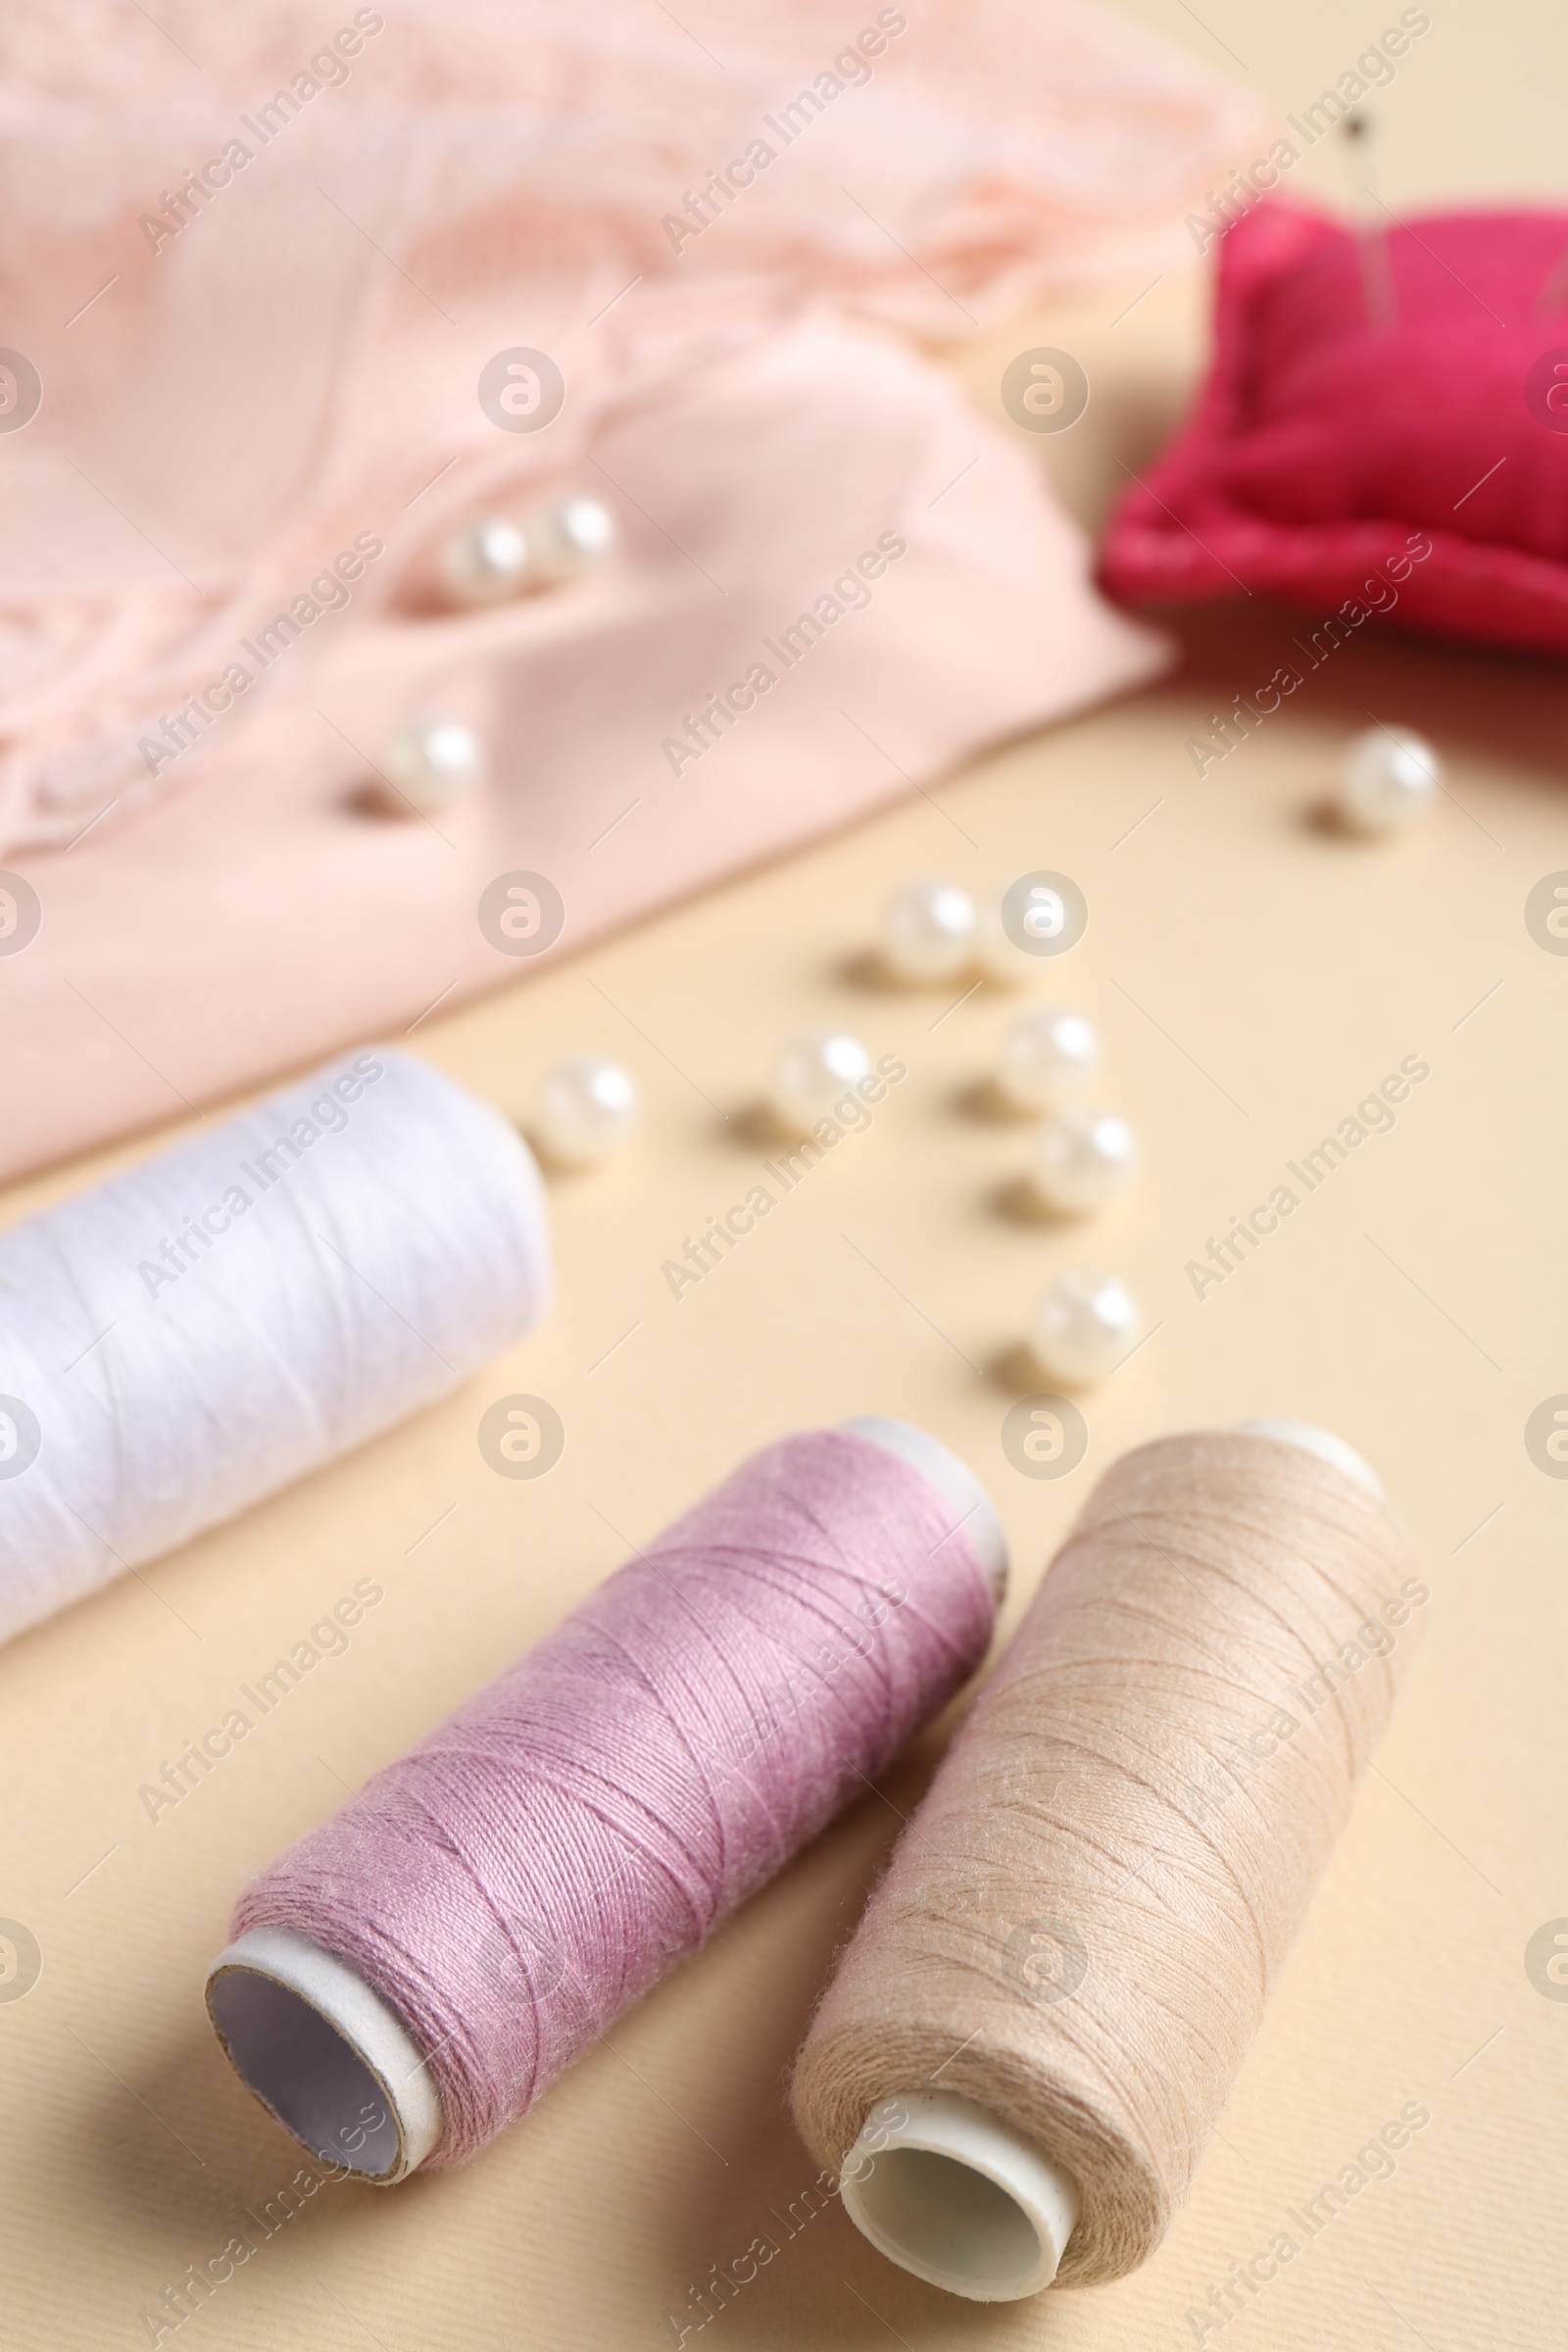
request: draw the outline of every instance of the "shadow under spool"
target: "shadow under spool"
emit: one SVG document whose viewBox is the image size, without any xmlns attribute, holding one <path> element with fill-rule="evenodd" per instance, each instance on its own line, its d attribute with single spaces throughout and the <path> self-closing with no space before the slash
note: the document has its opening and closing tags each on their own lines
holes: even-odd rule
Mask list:
<svg viewBox="0 0 1568 2352">
<path fill-rule="evenodd" d="M 225 2051 L 246 2086 L 304 2146 L 378 2185 L 397 2183 L 441 2149 L 450 2124 L 426 2051 L 394 2003 L 353 1961 L 287 1924 L 250 1925 L 212 1964 L 205 1984 L 209 2014 Z M 908 1424 L 878 1415 L 848 1421 L 842 1428 L 903 1462 L 934 1494 L 926 1502 L 950 1534 L 961 1528 L 965 1544 L 939 1543 L 927 1556 L 924 1574 L 941 1582 L 983 1571 L 993 1613 L 1005 1588 L 1007 1561 L 1002 1527 L 983 1486 L 938 1440 Z M 439 1955 L 420 1951 L 410 1956 L 418 1969 L 440 1970 Z M 372 1868 L 374 1831 L 356 1865 Z"/>
<path fill-rule="evenodd" d="M 879 2249 L 917 2277 L 978 2301 L 1122 2277 L 1152 2252 L 1185 2195 L 1415 1646 L 1416 1561 L 1374 1475 L 1343 1441 L 1302 1424 L 1268 1421 L 1161 1441 L 1121 1459 L 1101 1482 L 943 1764 L 818 2010 L 798 2063 L 792 2102 L 816 2158 L 840 2172 L 845 2210 Z"/>
</svg>

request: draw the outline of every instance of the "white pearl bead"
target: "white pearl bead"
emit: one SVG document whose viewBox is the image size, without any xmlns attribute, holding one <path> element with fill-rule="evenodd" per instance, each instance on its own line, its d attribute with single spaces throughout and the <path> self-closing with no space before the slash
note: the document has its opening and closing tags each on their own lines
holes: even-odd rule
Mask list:
<svg viewBox="0 0 1568 2352">
<path fill-rule="evenodd" d="M 529 536 L 533 560 L 541 576 L 547 581 L 562 582 L 575 577 L 604 561 L 612 552 L 617 535 L 615 519 L 608 506 L 588 493 L 569 493 L 539 508 L 529 516 Z"/>
<path fill-rule="evenodd" d="M 1045 1290 L 1036 1306 L 1029 1334 L 1030 1348 L 1046 1377 L 1080 1386 L 1102 1379 L 1114 1370 L 1136 1344 L 1142 1327 L 1142 1313 L 1132 1294 L 1118 1278 L 1091 1269 L 1078 1267 L 1060 1275 Z"/>
<path fill-rule="evenodd" d="M 623 1067 L 609 1058 L 584 1054 L 567 1060 L 549 1073 L 543 1082 L 529 1129 L 552 1158 L 569 1164 L 587 1164 L 601 1160 L 627 1141 L 641 1121 L 641 1095 L 635 1081 Z"/>
<path fill-rule="evenodd" d="M 1435 804 L 1441 786 L 1442 766 L 1435 750 L 1425 739 L 1411 731 L 1373 726 L 1353 738 L 1346 754 L 1338 806 L 1343 819 L 1359 832 L 1383 835 L 1402 829 Z"/>
<path fill-rule="evenodd" d="M 842 1032 L 825 1030 L 808 1033 L 789 1041 L 779 1053 L 767 1101 L 777 1120 L 793 1134 L 804 1134 L 824 1117 L 869 1073 L 869 1058 L 859 1041 Z"/>
<path fill-rule="evenodd" d="M 383 752 L 382 767 L 385 777 L 398 795 L 422 812 L 438 809 L 472 793 L 479 780 L 482 762 L 479 742 L 469 729 L 454 719 L 414 719 L 397 730 Z"/>
<path fill-rule="evenodd" d="M 1063 1005 L 1036 1004 L 1017 1016 L 1003 1036 L 996 1074 L 997 1082 L 1005 1099 L 1019 1109 L 1050 1109 L 1085 1083 L 1100 1065 L 1099 1042 L 1089 1021 L 1080 1013 Z"/>
<path fill-rule="evenodd" d="M 906 885 L 892 898 L 884 911 L 882 951 L 886 963 L 896 976 L 910 983 L 946 979 L 964 969 L 973 958 L 976 924 L 975 906 L 968 894 L 956 884 L 937 880 L 919 880 Z"/>
<path fill-rule="evenodd" d="M 481 518 L 455 533 L 443 546 L 439 560 L 442 581 L 450 600 L 457 604 L 475 606 L 506 600 L 520 593 L 528 577 L 529 550 L 522 530 L 513 521 L 500 515 Z"/>
<path fill-rule="evenodd" d="M 1057 1213 L 1087 1215 L 1102 1209 L 1126 1188 L 1136 1170 L 1138 1152 L 1131 1127 L 1115 1113 L 1073 1104 L 1051 1118 L 1040 1130 L 1036 1144 L 1033 1181 L 1043 1202 Z"/>
</svg>

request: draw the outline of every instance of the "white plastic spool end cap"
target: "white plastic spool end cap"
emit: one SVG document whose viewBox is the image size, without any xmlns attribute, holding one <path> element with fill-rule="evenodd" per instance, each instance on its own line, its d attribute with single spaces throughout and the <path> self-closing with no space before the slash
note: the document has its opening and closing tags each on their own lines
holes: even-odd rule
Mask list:
<svg viewBox="0 0 1568 2352">
<path fill-rule="evenodd" d="M 1262 1417 L 1249 1419 L 1235 1425 L 1239 1432 L 1267 1438 L 1309 1451 L 1331 1462 L 1380 1499 L 1386 1499 L 1384 1487 L 1368 1463 L 1342 1438 L 1317 1426 L 1291 1419 Z"/>
<path fill-rule="evenodd" d="M 841 2170 L 841 2193 L 845 2211 L 869 2241 L 903 2269 L 948 2291 L 977 2301 L 1012 2300 L 1035 2294 L 1052 2284 L 1078 2217 L 1079 2199 L 1075 2180 L 1004 2121 L 961 2093 L 924 2091 L 889 2098 L 871 2110 Z"/>
<path fill-rule="evenodd" d="M 249 1930 L 213 1961 L 206 1983 L 207 2009 L 226 2054 L 248 2088 L 312 2154 L 381 2186 L 403 2180 L 432 2152 L 443 2132 L 440 2099 L 421 2053 L 393 2010 L 349 1965 L 292 1929 L 264 1928 Z"/>
<path fill-rule="evenodd" d="M 845 1421 L 841 1427 L 880 1446 L 924 1476 L 953 1509 L 990 1582 L 995 1605 L 1000 1606 L 1006 1590 L 1009 1563 L 1005 1536 L 992 1500 L 978 1477 L 941 1442 L 917 1426 L 886 1415 L 863 1415 Z"/>
</svg>

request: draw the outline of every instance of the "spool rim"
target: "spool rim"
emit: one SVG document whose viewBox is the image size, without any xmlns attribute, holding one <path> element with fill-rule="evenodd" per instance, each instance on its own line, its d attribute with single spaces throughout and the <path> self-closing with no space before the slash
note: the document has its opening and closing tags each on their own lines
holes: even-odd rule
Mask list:
<svg viewBox="0 0 1568 2352">
<path fill-rule="evenodd" d="M 929 2283 L 975 2301 L 1019 2300 L 1052 2284 L 1077 2220 L 1080 2202 L 1075 2180 L 1002 2118 L 960 2093 L 924 2091 L 886 2098 L 870 2111 L 841 2169 L 841 2196 L 846 2212 L 869 2242 L 896 2264 Z"/>
<path fill-rule="evenodd" d="M 432 2152 L 445 2129 L 440 2099 L 422 2055 L 396 2014 L 355 1969 L 293 1929 L 262 1928 L 246 1931 L 212 1962 L 204 1986 L 209 2018 L 230 2063 L 247 2089 L 312 2155 L 378 2187 L 401 2181 Z M 356 2160 L 373 2139 L 389 2160 L 378 2166 Z M 369 2129 L 365 2109 L 371 2101 L 380 2104 L 381 2123 Z"/>
<path fill-rule="evenodd" d="M 1383 1501 L 1387 1497 L 1383 1484 L 1364 1457 L 1338 1435 L 1319 1426 L 1295 1419 L 1264 1416 L 1246 1419 L 1234 1425 L 1238 1434 L 1246 1434 L 1292 1446 L 1310 1452 L 1336 1466 Z"/>
<path fill-rule="evenodd" d="M 990 1583 L 994 1603 L 999 1606 L 1005 1594 L 1009 1566 L 1006 1539 L 990 1494 L 971 1468 L 939 1440 L 918 1426 L 892 1416 L 865 1413 L 838 1424 L 841 1430 L 879 1446 L 920 1473 L 958 1516 L 972 1549 Z"/>
</svg>

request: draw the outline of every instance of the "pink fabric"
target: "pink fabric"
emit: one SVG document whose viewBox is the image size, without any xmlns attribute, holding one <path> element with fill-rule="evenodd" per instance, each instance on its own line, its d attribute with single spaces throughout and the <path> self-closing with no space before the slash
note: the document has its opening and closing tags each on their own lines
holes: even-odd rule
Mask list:
<svg viewBox="0 0 1568 2352">
<path fill-rule="evenodd" d="M 1507 212 L 1423 216 L 1360 241 L 1334 220 L 1273 200 L 1237 221 L 1221 243 L 1213 369 L 1189 424 L 1118 507 L 1101 558 L 1101 583 L 1127 602 L 1216 597 L 1266 589 L 1326 612 L 1348 600 L 1390 603 L 1388 581 L 1373 578 L 1391 560 L 1400 618 L 1447 635 L 1565 652 L 1568 638 L 1568 390 L 1547 407 L 1552 353 L 1561 353 L 1568 388 L 1568 213 Z"/>
<path fill-rule="evenodd" d="M 0 316 L 43 383 L 37 416 L 0 440 L 0 853 L 43 903 L 38 938 L 0 959 L 0 1081 L 8 1101 L 0 1175 L 241 1084 L 528 968 L 488 947 L 474 917 L 483 883 L 513 865 L 548 872 L 568 906 L 562 949 L 868 807 L 979 748 L 1149 675 L 1158 649 L 1093 599 L 1081 549 L 1011 435 L 982 420 L 907 340 L 976 332 L 1044 291 L 1155 263 L 1239 126 L 1238 101 L 1076 0 L 997 0 L 843 20 L 835 4 L 651 12 L 641 0 L 416 0 L 323 21 L 300 0 L 250 13 L 201 0 L 24 0 L 0 23 Z M 456 524 L 579 483 L 616 509 L 625 555 L 608 576 L 475 616 L 431 612 L 432 554 Z M 430 826 L 375 823 L 354 802 L 398 721 L 439 711 L 483 725 L 492 768 L 485 800 Z M 663 744 L 884 533 L 907 542 L 874 597 L 696 765 Z M 475 395 L 485 362 L 520 344 L 550 352 L 567 384 L 561 416 L 536 435 L 498 431 Z M 163 715 L 238 661 L 254 674 L 225 714 L 172 761 L 142 749 Z M 241 646 L 301 596 L 330 606 L 265 670 Z M 749 186 L 705 200 L 714 168 L 760 142 L 775 152 Z M 346 554 L 354 585 L 308 592 Z"/>
<path fill-rule="evenodd" d="M 264 1926 L 293 1928 L 348 1961 L 391 2003 L 429 2061 L 446 2124 L 433 2166 L 461 2163 L 529 2106 L 564 2069 L 858 1794 L 981 1663 L 994 1620 L 989 1586 L 960 1524 L 923 1477 L 858 1435 L 819 1430 L 781 1441 L 753 1458 L 595 1592 L 537 1646 L 250 1885 L 236 1909 L 233 1934 Z"/>
</svg>

